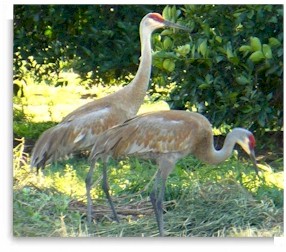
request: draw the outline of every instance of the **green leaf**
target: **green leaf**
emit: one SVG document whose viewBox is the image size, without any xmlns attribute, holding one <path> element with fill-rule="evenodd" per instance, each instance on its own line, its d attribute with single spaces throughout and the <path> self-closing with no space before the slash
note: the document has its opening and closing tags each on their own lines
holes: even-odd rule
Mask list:
<svg viewBox="0 0 286 252">
<path fill-rule="evenodd" d="M 270 38 L 269 39 L 269 45 L 272 47 L 276 47 L 281 45 L 281 42 L 277 39 L 273 37 L 272 37 Z"/>
<path fill-rule="evenodd" d="M 280 69 L 279 65 L 273 65 L 272 67 L 268 69 L 265 73 L 265 76 L 268 76 L 276 72 L 277 70 L 278 72 L 279 67 Z"/>
<path fill-rule="evenodd" d="M 199 89 L 203 89 L 202 90 L 206 89 L 210 87 L 210 84 L 204 83 L 200 85 L 199 84 Z"/>
<path fill-rule="evenodd" d="M 196 47 L 194 44 L 191 51 L 191 57 L 194 58 L 195 58 L 195 55 Z"/>
<path fill-rule="evenodd" d="M 213 76 L 211 74 L 207 74 L 205 78 L 206 82 L 209 84 L 213 83 Z"/>
<path fill-rule="evenodd" d="M 259 38 L 255 37 L 251 37 L 250 40 L 250 44 L 252 51 L 261 51 L 261 43 Z"/>
<path fill-rule="evenodd" d="M 92 51 L 87 48 L 83 46 L 81 47 L 84 52 L 89 56 L 92 55 Z"/>
<path fill-rule="evenodd" d="M 235 102 L 237 97 L 239 93 L 237 92 L 233 92 L 229 94 L 228 93 L 228 97 L 232 102 L 233 104 Z"/>
<path fill-rule="evenodd" d="M 225 57 L 221 55 L 217 55 L 215 58 L 215 62 L 218 63 L 224 60 L 225 58 Z"/>
<path fill-rule="evenodd" d="M 207 46 L 207 41 L 208 40 L 204 39 L 201 44 L 200 44 L 198 48 L 198 52 L 202 54 L 201 55 L 205 58 L 207 54 L 208 47 Z"/>
<path fill-rule="evenodd" d="M 239 12 L 235 12 L 237 13 L 233 13 L 233 15 L 236 19 L 237 18 L 243 13 Z"/>
<path fill-rule="evenodd" d="M 175 50 L 178 54 L 184 57 L 190 52 L 190 44 L 185 44 L 187 45 L 180 46 Z"/>
<path fill-rule="evenodd" d="M 52 37 L 52 32 L 53 34 L 52 29 L 52 27 L 51 26 L 47 26 L 47 28 L 44 33 L 44 35 L 50 38 Z"/>
<path fill-rule="evenodd" d="M 164 29 L 161 33 L 162 37 L 164 35 L 172 35 L 173 33 L 174 32 L 170 29 Z"/>
<path fill-rule="evenodd" d="M 263 44 L 263 51 L 264 55 L 267 59 L 271 59 L 272 57 L 272 51 L 270 46 L 266 44 Z"/>
<path fill-rule="evenodd" d="M 252 111 L 253 110 L 252 106 L 248 105 L 244 105 L 246 106 L 242 106 L 241 111 L 246 114 Z"/>
<path fill-rule="evenodd" d="M 244 45 L 240 47 L 239 50 L 239 51 L 244 52 L 252 51 L 251 50 L 251 46 L 247 45 Z"/>
<path fill-rule="evenodd" d="M 177 10 L 175 4 L 171 9 L 171 14 L 173 19 L 177 17 Z"/>
<path fill-rule="evenodd" d="M 265 127 L 265 123 L 266 117 L 264 113 L 260 113 L 258 117 L 258 123 L 261 127 Z"/>
<path fill-rule="evenodd" d="M 242 75 L 243 76 L 240 76 L 236 78 L 236 82 L 241 85 L 244 85 L 249 83 L 250 82 L 249 79 Z"/>
<path fill-rule="evenodd" d="M 243 96 L 239 98 L 241 100 L 247 102 L 249 102 L 249 98 L 248 98 L 244 96 Z"/>
<path fill-rule="evenodd" d="M 166 6 L 163 10 L 162 15 L 164 19 L 169 20 L 171 19 L 171 8 L 168 6 Z"/>
<path fill-rule="evenodd" d="M 252 62 L 257 63 L 264 59 L 265 58 L 264 54 L 260 51 L 255 51 L 257 52 L 253 52 L 250 56 L 249 58 Z"/>
<path fill-rule="evenodd" d="M 231 58 L 235 55 L 233 55 L 231 42 L 229 41 L 227 44 L 227 50 L 226 51 L 228 60 L 229 59 Z"/>
<path fill-rule="evenodd" d="M 272 99 L 273 95 L 273 93 L 269 93 L 266 97 L 266 98 L 268 101 Z"/>
<path fill-rule="evenodd" d="M 271 17 L 268 21 L 268 22 L 273 23 L 277 23 L 278 21 L 277 17 L 275 16 Z"/>
<path fill-rule="evenodd" d="M 230 56 L 229 61 L 235 65 L 238 65 L 239 63 L 239 58 L 235 56 L 233 57 L 231 57 Z"/>
<path fill-rule="evenodd" d="M 165 59 L 163 62 L 163 68 L 169 72 L 173 72 L 175 68 L 175 62 L 173 60 L 169 59 Z"/>
<path fill-rule="evenodd" d="M 166 37 L 164 40 L 163 45 L 165 50 L 170 50 L 172 48 L 173 44 L 173 43 L 170 37 Z"/>
<path fill-rule="evenodd" d="M 215 36 L 215 40 L 219 43 L 222 43 L 222 38 L 219 36 Z"/>
</svg>

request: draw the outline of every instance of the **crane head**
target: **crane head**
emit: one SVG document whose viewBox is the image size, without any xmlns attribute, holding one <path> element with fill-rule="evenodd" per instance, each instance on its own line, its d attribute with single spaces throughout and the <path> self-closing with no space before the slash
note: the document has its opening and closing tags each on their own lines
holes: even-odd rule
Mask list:
<svg viewBox="0 0 286 252">
<path fill-rule="evenodd" d="M 164 19 L 161 14 L 157 13 L 149 13 L 142 19 L 141 24 L 151 29 L 151 31 L 155 31 L 153 30 L 164 27 L 168 27 L 180 29 L 191 32 L 191 30 L 190 29 L 186 27 L 169 21 Z"/>
<path fill-rule="evenodd" d="M 236 132 L 237 139 L 237 143 L 241 146 L 244 151 L 249 155 L 252 162 L 253 163 L 256 174 L 258 175 L 257 163 L 256 160 L 254 148 L 255 148 L 256 143 L 254 135 L 249 131 L 245 129 L 241 128 L 237 128 L 233 130 L 234 134 Z"/>
</svg>

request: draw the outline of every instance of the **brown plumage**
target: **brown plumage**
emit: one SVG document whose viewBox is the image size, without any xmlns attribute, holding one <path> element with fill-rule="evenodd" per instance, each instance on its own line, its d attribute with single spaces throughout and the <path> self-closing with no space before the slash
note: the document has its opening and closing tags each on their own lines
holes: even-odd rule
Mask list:
<svg viewBox="0 0 286 252">
<path fill-rule="evenodd" d="M 117 158 L 127 156 L 135 156 L 143 158 L 154 159 L 158 166 L 157 176 L 153 191 L 150 197 L 153 205 L 159 229 L 160 235 L 164 236 L 163 225 L 163 214 L 162 203 L 164 198 L 165 184 L 168 176 L 173 169 L 178 160 L 190 154 L 206 163 L 213 164 L 217 164 L 228 158 L 231 154 L 236 143 L 240 145 L 245 152 L 249 155 L 257 172 L 254 150 L 255 142 L 253 134 L 248 130 L 241 128 L 236 128 L 227 135 L 223 146 L 221 150 L 214 149 L 212 127 L 208 120 L 201 114 L 191 112 L 170 110 L 148 113 L 138 116 L 108 130 L 99 136 L 95 142 L 90 154 L 91 166 L 87 179 L 88 216 L 90 220 L 91 208 L 90 187 L 89 180 L 92 175 L 95 163 L 100 157 L 103 161 L 103 169 L 104 173 L 103 180 L 103 187 L 108 199 L 114 215 L 118 221 L 118 218 L 110 196 L 108 190 L 108 185 L 106 171 L 106 163 L 110 157 Z"/>
<path fill-rule="evenodd" d="M 188 30 L 187 28 L 170 22 L 163 19 L 161 15 L 157 13 L 148 13 L 142 20 L 140 24 L 141 56 L 141 61 L 137 72 L 131 83 L 120 90 L 112 94 L 84 105 L 67 115 L 62 122 L 44 132 L 37 141 L 33 149 L 31 159 L 31 167 L 44 168 L 46 164 L 53 162 L 74 152 L 90 148 L 96 139 L 97 135 L 109 128 L 123 122 L 127 119 L 135 116 L 143 102 L 148 87 L 151 71 L 151 63 L 152 59 L 151 52 L 151 35 L 154 30 L 165 26 Z"/>
</svg>

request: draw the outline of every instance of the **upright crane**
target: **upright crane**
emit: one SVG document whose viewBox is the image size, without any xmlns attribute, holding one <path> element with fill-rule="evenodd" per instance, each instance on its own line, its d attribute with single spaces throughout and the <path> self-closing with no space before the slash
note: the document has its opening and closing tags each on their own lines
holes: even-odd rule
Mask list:
<svg viewBox="0 0 286 252">
<path fill-rule="evenodd" d="M 36 167 L 37 171 L 46 165 L 77 151 L 90 148 L 96 139 L 97 135 L 111 127 L 120 123 L 136 115 L 144 99 L 147 90 L 151 72 L 152 55 L 151 54 L 151 35 L 154 30 L 164 27 L 171 27 L 189 31 L 189 29 L 183 26 L 167 21 L 159 13 L 148 13 L 141 21 L 139 30 L 141 43 L 141 59 L 137 73 L 131 83 L 120 90 L 103 98 L 88 103 L 80 107 L 66 116 L 60 123 L 44 132 L 37 141 L 33 149 L 31 157 L 31 167 Z"/>
<path fill-rule="evenodd" d="M 258 174 L 254 150 L 255 144 L 255 138 L 251 132 L 242 128 L 234 128 L 226 137 L 222 149 L 216 150 L 213 143 L 213 136 L 211 124 L 202 114 L 183 111 L 169 110 L 171 111 L 162 111 L 143 114 L 128 120 L 122 124 L 114 127 L 106 131 L 97 138 L 90 154 L 91 165 L 86 180 L 86 184 L 88 205 L 87 211 L 89 222 L 91 219 L 91 212 L 92 204 L 90 192 L 92 175 L 95 167 L 95 163 L 100 157 L 103 162 L 103 189 L 106 195 L 116 220 L 118 220 L 117 214 L 113 205 L 109 192 L 109 187 L 107 179 L 107 162 L 110 157 L 117 158 L 127 156 L 135 156 L 155 160 L 158 166 L 154 187 L 150 197 L 154 210 L 160 235 L 164 237 L 163 212 L 163 204 L 165 189 L 165 184 L 168 176 L 171 172 L 179 159 L 191 154 L 203 162 L 211 164 L 217 164 L 228 158 L 231 154 L 236 143 L 240 145 L 245 152 L 249 155 L 254 165 L 255 171 Z"/>
</svg>

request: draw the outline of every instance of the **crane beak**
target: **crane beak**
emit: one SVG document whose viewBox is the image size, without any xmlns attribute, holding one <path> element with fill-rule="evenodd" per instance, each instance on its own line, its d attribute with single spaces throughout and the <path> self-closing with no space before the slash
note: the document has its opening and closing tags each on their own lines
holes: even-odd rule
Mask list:
<svg viewBox="0 0 286 252">
<path fill-rule="evenodd" d="M 171 22 L 167 20 L 163 20 L 165 21 L 163 22 L 166 27 L 174 28 L 184 30 L 190 32 L 192 32 L 192 30 L 184 26 L 174 23 Z"/>
<path fill-rule="evenodd" d="M 254 150 L 251 150 L 250 155 L 249 153 L 250 157 L 250 158 L 254 166 L 253 166 L 257 176 L 259 177 L 257 163 Z"/>
</svg>

